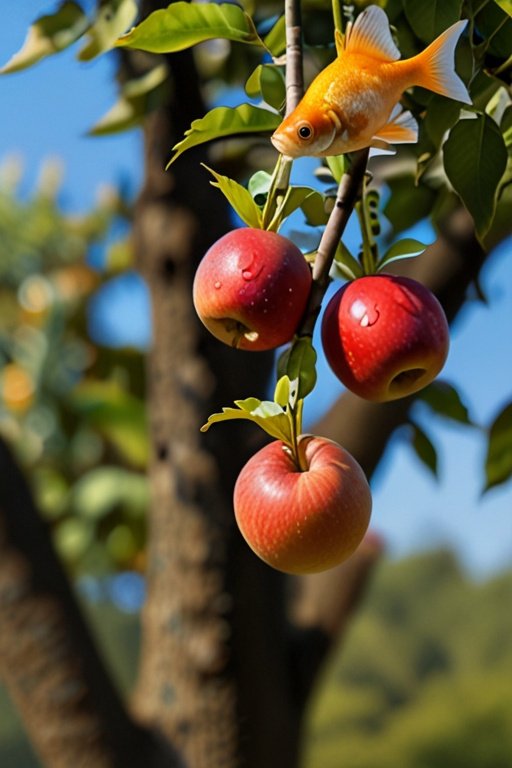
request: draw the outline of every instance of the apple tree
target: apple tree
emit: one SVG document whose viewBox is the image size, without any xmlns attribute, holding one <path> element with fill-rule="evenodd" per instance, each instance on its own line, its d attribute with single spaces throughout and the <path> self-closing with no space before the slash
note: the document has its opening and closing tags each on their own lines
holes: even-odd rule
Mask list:
<svg viewBox="0 0 512 768">
<path fill-rule="evenodd" d="M 381 546 L 371 535 L 363 538 L 370 512 L 369 480 L 394 430 L 411 422 L 413 448 L 432 469 L 436 450 L 410 414 L 416 396 L 438 413 L 467 422 L 457 391 L 445 383 L 433 382 L 447 354 L 447 327 L 474 288 L 488 253 L 509 233 L 511 101 L 508 85 L 511 25 L 509 2 L 447 0 L 425 4 L 404 0 L 381 1 L 404 59 L 416 54 L 462 16 L 469 22 L 457 48 L 457 69 L 469 91 L 470 105 L 416 87 L 403 93 L 404 104 L 419 126 L 419 140 L 395 155 L 369 157 L 368 147 L 319 159 L 315 184 L 291 182 L 292 159 L 274 151 L 268 137 L 299 104 L 306 83 L 335 57 L 344 36 L 369 3 L 285 2 L 234 4 L 104 0 L 90 17 L 78 2 L 65 2 L 31 26 L 25 44 L 2 69 L 7 76 L 80 41 L 78 57 L 85 62 L 116 48 L 119 61 L 120 101 L 90 130 L 95 136 L 143 126 L 145 178 L 133 211 L 133 248 L 152 297 L 154 339 L 146 363 L 150 498 L 145 552 L 148 595 L 142 616 L 140 667 L 131 702 L 120 697 L 90 637 L 50 538 L 6 443 L 2 443 L 0 610 L 3 637 L 0 670 L 44 765 L 221 767 L 241 765 L 291 768 L 299 763 L 303 715 L 315 679 L 330 648 L 340 639 Z M 335 304 L 323 315 L 325 354 L 347 388 L 313 429 L 316 437 L 302 436 L 302 413 L 317 387 L 313 334 L 330 280 L 341 280 Z M 363 351 L 361 364 L 353 365 L 362 332 L 375 327 L 375 290 L 390 303 L 389 330 L 371 343 L 393 361 L 370 371 L 373 352 Z M 491 429 L 489 455 L 501 470 L 488 483 L 506 481 L 512 470 L 509 451 L 510 415 L 505 410 L 500 428 Z M 429 217 L 439 236 L 429 248 L 406 234 L 415 223 Z M 360 225 L 361 251 L 352 254 L 342 237 L 354 210 Z M 234 483 L 236 515 L 245 537 L 273 569 L 252 554 L 233 522 Z M 340 340 L 355 313 L 357 322 L 344 352 Z M 226 94 L 246 92 L 235 107 L 221 104 Z M 347 305 L 349 292 L 368 286 L 368 304 L 362 291 Z M 274 366 L 272 348 L 287 344 Z"/>
</svg>

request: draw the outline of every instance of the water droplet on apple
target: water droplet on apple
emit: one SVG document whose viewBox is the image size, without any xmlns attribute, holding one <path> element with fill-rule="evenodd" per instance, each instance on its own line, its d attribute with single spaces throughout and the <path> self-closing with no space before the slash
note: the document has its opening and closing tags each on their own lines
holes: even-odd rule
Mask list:
<svg viewBox="0 0 512 768">
<path fill-rule="evenodd" d="M 214 284 L 215 289 L 219 290 L 222 286 L 222 283 L 220 281 L 216 281 Z"/>
<path fill-rule="evenodd" d="M 242 271 L 242 275 L 243 279 L 248 281 L 252 280 L 254 276 L 251 270 L 247 270 L 247 269 Z"/>
<path fill-rule="evenodd" d="M 356 299 L 350 307 L 350 314 L 354 320 L 355 320 L 364 328 L 374 325 L 377 321 L 379 317 L 379 312 L 375 306 L 368 306 L 365 302 L 360 299 Z"/>
</svg>

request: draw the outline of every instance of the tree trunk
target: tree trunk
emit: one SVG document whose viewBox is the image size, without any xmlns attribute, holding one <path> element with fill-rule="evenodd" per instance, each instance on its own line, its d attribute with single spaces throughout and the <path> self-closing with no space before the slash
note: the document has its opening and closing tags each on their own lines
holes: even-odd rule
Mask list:
<svg viewBox="0 0 512 768">
<path fill-rule="evenodd" d="M 0 626 L 0 674 L 22 718 L 33 747 L 47 768 L 69 768 L 76 765 L 85 768 L 147 768 L 165 765 L 169 768 L 178 768 L 178 762 L 166 745 L 158 744 L 151 735 L 134 723 L 125 709 L 96 649 L 52 544 L 49 530 L 38 514 L 23 477 L 4 443 L 0 441 Z"/>
</svg>

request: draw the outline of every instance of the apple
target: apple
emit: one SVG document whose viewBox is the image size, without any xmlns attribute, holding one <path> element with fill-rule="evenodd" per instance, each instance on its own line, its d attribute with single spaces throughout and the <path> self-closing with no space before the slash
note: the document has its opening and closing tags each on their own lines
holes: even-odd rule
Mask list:
<svg viewBox="0 0 512 768">
<path fill-rule="evenodd" d="M 431 382 L 441 370 L 447 357 L 449 345 L 449 329 L 445 314 L 439 302 L 429 289 L 413 279 L 385 274 L 380 274 L 355 279 L 341 288 L 328 303 L 322 321 L 322 343 L 326 358 L 335 374 L 348 389 L 365 399 L 377 402 L 391 401 L 417 392 Z"/>
<path fill-rule="evenodd" d="M 299 468 L 289 448 L 282 441 L 274 441 L 260 450 L 246 463 L 238 477 L 234 491 L 235 516 L 242 535 L 255 553 L 265 562 L 278 570 L 294 574 L 316 573 L 334 567 L 349 557 L 362 541 L 369 523 L 372 502 L 369 485 L 361 468 L 354 458 L 337 443 L 322 437 L 306 435 L 298 438 L 304 471 Z"/>
<path fill-rule="evenodd" d="M 311 286 L 311 271 L 301 251 L 288 239 L 274 232 L 249 228 L 241 228 L 230 232 L 218 240 L 207 252 L 200 263 L 195 276 L 193 288 L 193 299 L 196 312 L 203 323 L 215 337 L 229 345 L 240 349 L 259 351 L 272 349 L 291 341 L 305 310 Z"/>
</svg>

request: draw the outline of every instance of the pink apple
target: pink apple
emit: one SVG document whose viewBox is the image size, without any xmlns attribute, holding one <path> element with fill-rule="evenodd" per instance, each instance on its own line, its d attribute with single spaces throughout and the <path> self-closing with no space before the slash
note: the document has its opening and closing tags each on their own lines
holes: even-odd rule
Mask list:
<svg viewBox="0 0 512 768">
<path fill-rule="evenodd" d="M 345 386 L 356 394 L 371 401 L 382 402 L 401 398 L 420 390 L 432 381 L 443 367 L 449 349 L 449 329 L 443 309 L 431 291 L 417 281 L 404 277 L 383 274 L 359 278 L 343 286 L 333 297 L 326 308 L 322 323 L 322 342 L 324 351 L 331 368 Z"/>
<path fill-rule="evenodd" d="M 273 232 L 242 227 L 232 231 L 221 238 L 210 248 L 202 260 L 196 273 L 193 288 L 193 301 L 199 318 L 214 336 L 229 345 L 241 349 L 258 351 L 272 349 L 291 341 L 306 307 L 311 285 L 311 271 L 301 251 L 288 239 Z"/>
<path fill-rule="evenodd" d="M 301 436 L 300 445 L 306 470 L 301 472 L 284 442 L 275 441 L 265 446 L 249 460 L 242 470 L 235 485 L 234 498 L 235 517 L 242 534 L 253 551 L 268 564 L 281 571 L 297 574 L 314 573 L 336 566 L 350 556 L 361 542 L 368 526 L 371 512 L 371 493 L 364 473 L 353 457 L 337 443 L 322 437 Z"/>
</svg>

